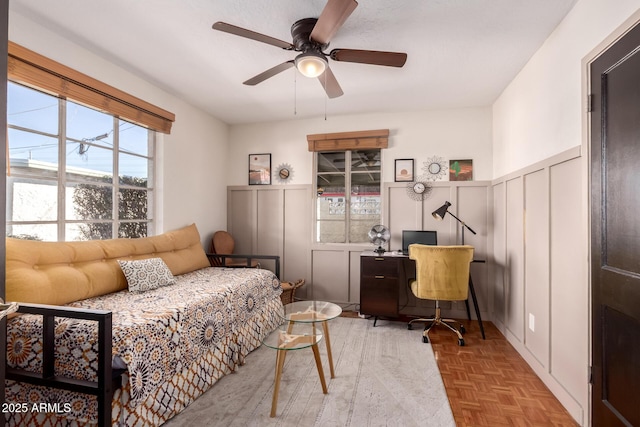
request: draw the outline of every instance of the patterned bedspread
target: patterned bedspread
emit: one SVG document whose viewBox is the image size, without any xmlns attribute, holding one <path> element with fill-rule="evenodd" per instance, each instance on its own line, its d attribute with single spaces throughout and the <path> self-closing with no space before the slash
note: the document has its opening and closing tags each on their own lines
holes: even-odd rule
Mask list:
<svg viewBox="0 0 640 427">
<path fill-rule="evenodd" d="M 229 346 L 229 336 L 233 337 L 253 315 L 254 311 L 273 301 L 282 291 L 278 280 L 269 270 L 220 268 L 211 267 L 178 276 L 176 284 L 141 293 L 124 291 L 73 303 L 68 306 L 113 311 L 113 356 L 127 365 L 131 402 L 134 406 L 148 397 L 164 383 L 215 347 Z M 95 381 L 97 369 L 97 323 L 63 318 L 56 318 L 56 374 Z M 9 321 L 7 329 L 7 359 L 10 366 L 36 371 L 41 369 L 42 325 L 40 316 L 22 315 Z M 242 343 L 236 342 L 230 350 L 235 361 L 240 357 Z M 77 407 L 73 412 L 82 413 L 84 408 Z"/>
</svg>

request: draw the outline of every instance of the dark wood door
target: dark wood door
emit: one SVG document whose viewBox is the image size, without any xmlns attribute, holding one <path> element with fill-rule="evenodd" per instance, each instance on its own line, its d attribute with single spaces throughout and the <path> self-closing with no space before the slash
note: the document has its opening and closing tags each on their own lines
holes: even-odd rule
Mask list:
<svg viewBox="0 0 640 427">
<path fill-rule="evenodd" d="M 640 26 L 637 26 L 612 46 L 591 65 L 592 112 L 591 117 L 591 223 L 592 325 L 592 353 L 593 365 L 592 422 L 594 426 L 640 426 L 640 51 Z"/>
</svg>

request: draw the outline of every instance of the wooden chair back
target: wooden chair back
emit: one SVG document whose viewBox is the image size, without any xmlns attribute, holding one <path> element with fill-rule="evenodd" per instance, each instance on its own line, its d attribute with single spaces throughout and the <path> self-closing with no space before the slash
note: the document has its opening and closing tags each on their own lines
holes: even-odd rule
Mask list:
<svg viewBox="0 0 640 427">
<path fill-rule="evenodd" d="M 212 239 L 212 252 L 219 254 L 233 254 L 235 246 L 235 242 L 231 234 L 226 231 L 219 230 L 215 232 Z"/>
<path fill-rule="evenodd" d="M 233 236 L 229 232 L 222 230 L 214 232 L 211 245 L 211 253 L 216 254 L 223 254 L 230 255 L 234 254 L 235 244 Z M 232 259 L 228 258 L 224 260 L 224 263 L 214 257 L 212 263 L 213 266 L 244 267 L 248 266 L 255 268 L 260 268 L 260 262 L 257 260 L 249 258 L 234 258 Z M 249 265 L 247 265 L 247 260 L 250 259 Z"/>
</svg>

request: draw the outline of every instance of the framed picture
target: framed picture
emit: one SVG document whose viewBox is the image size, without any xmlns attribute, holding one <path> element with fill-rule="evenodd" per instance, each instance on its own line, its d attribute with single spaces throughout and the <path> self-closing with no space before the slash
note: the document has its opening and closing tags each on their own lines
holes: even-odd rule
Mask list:
<svg viewBox="0 0 640 427">
<path fill-rule="evenodd" d="M 464 160 L 450 160 L 449 165 L 449 181 L 469 181 L 473 180 L 473 165 L 471 159 L 466 159 Z"/>
<path fill-rule="evenodd" d="M 271 154 L 249 154 L 249 185 L 271 185 Z"/>
<path fill-rule="evenodd" d="M 414 159 L 395 159 L 395 171 L 394 175 L 395 179 L 395 182 L 410 182 L 414 180 Z"/>
</svg>

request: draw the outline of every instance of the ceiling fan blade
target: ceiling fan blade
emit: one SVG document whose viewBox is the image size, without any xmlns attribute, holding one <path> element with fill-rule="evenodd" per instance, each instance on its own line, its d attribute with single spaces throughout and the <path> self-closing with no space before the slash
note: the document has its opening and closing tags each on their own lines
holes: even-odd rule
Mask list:
<svg viewBox="0 0 640 427">
<path fill-rule="evenodd" d="M 329 98 L 335 98 L 340 96 L 344 94 L 338 82 L 330 68 L 331 67 L 326 67 L 325 72 L 318 77 L 318 79 L 322 85 Z"/>
<path fill-rule="evenodd" d="M 294 66 L 294 61 L 292 60 L 280 64 L 265 71 L 242 83 L 244 84 L 253 86 L 257 84 L 282 72 Z"/>
<path fill-rule="evenodd" d="M 212 25 L 213 29 L 254 40 L 275 46 L 287 50 L 293 50 L 294 46 L 290 43 L 259 33 L 223 22 L 217 22 Z"/>
<path fill-rule="evenodd" d="M 358 5 L 357 0 L 328 0 L 326 5 L 316 23 L 310 35 L 311 39 L 321 44 L 327 44 L 342 26 L 346 20 Z"/>
<path fill-rule="evenodd" d="M 401 67 L 405 64 L 407 57 L 407 53 L 364 50 L 346 49 L 333 49 L 329 55 L 333 60 L 338 61 L 358 63 L 397 67 Z"/>
</svg>

